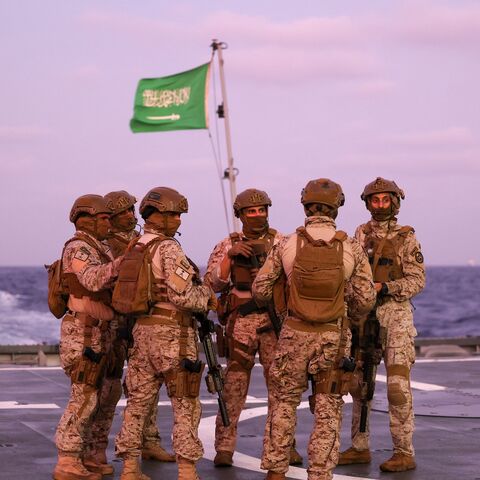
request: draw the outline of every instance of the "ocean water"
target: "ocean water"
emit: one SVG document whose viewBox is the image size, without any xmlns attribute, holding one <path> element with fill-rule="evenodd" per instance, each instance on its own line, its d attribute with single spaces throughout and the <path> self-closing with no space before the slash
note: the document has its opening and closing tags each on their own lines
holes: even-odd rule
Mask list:
<svg viewBox="0 0 480 480">
<path fill-rule="evenodd" d="M 451 337 L 473 335 L 480 335 L 480 267 L 427 267 L 427 288 L 413 300 L 415 311 L 415 322 L 419 335 L 423 337 Z M 0 267 L 0 344 L 31 344 L 44 343 L 51 344 L 58 343 L 59 337 L 60 321 L 50 314 L 47 304 L 47 273 L 43 267 Z"/>
</svg>

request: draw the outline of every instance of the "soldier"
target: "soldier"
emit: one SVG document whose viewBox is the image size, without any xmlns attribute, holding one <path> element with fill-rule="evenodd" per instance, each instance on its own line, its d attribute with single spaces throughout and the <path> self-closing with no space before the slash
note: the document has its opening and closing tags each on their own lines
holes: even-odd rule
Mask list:
<svg viewBox="0 0 480 480">
<path fill-rule="evenodd" d="M 268 209 L 272 204 L 266 192 L 255 189 L 247 189 L 238 195 L 234 203 L 234 213 L 242 221 L 242 233 L 234 233 L 216 245 L 209 259 L 205 280 L 211 284 L 214 291 L 222 293 L 220 305 L 223 314 L 219 315 L 221 323 L 226 324 L 227 366 L 225 377 L 224 394 L 231 426 L 225 427 L 219 414 L 216 421 L 215 446 L 217 453 L 213 463 L 218 467 L 232 467 L 237 434 L 237 427 L 240 414 L 245 404 L 252 370 L 257 352 L 262 365 L 268 389 L 268 372 L 272 361 L 277 338 L 267 307 L 259 307 L 252 299 L 251 286 L 255 276 L 271 248 L 284 237 L 275 230 L 268 227 Z M 292 445 L 291 464 L 302 464 L 302 458 Z"/>
<path fill-rule="evenodd" d="M 301 199 L 306 215 L 305 225 L 275 245 L 253 283 L 254 299 L 261 303 L 271 299 L 275 282 L 284 273 L 287 279 L 288 291 L 287 300 L 288 314 L 284 322 L 270 371 L 270 382 L 275 400 L 275 408 L 269 408 L 265 433 L 261 468 L 268 470 L 267 480 L 285 480 L 296 423 L 296 409 L 301 400 L 302 393 L 307 389 L 309 375 L 314 385 L 310 408 L 314 414 L 314 425 L 308 448 L 309 465 L 307 471 L 309 480 L 330 480 L 338 458 L 339 434 L 343 402 L 342 397 L 348 389 L 351 366 L 349 355 L 351 336 L 347 314 L 355 318 L 369 311 L 374 303 L 375 294 L 368 260 L 359 243 L 336 229 L 334 220 L 340 207 L 345 203 L 341 186 L 327 179 L 311 180 L 302 191 Z"/>
<path fill-rule="evenodd" d="M 137 317 L 133 332 L 134 343 L 128 366 L 126 382 L 128 389 L 128 398 L 121 430 L 116 440 L 116 453 L 125 460 L 121 480 L 149 479 L 140 470 L 139 459 L 145 422 L 157 397 L 160 384 L 165 381 L 173 409 L 174 420 L 173 435 L 173 445 L 178 466 L 178 480 L 197 480 L 195 464 L 203 455 L 203 446 L 197 435 L 201 412 L 199 392 L 202 367 L 198 359 L 196 328 L 191 312 L 205 312 L 216 305 L 216 299 L 210 287 L 195 283 L 195 269 L 185 255 L 180 245 L 173 237 L 181 224 L 180 215 L 188 211 L 187 199 L 175 190 L 164 187 L 157 187 L 148 192 L 140 205 L 140 213 L 145 221 L 145 231 L 136 245 L 145 245 L 151 259 L 153 307 L 148 314 Z"/>
<path fill-rule="evenodd" d="M 94 473 L 86 469 L 82 461 L 86 453 L 87 435 L 91 427 L 93 415 L 97 407 L 98 394 L 102 379 L 105 360 L 107 335 L 109 323 L 114 317 L 114 311 L 109 307 L 112 284 L 118 273 L 118 268 L 121 258 L 114 260 L 108 248 L 103 242 L 107 236 L 110 225 L 109 219 L 111 212 L 102 196 L 96 195 L 85 195 L 78 198 L 74 203 L 70 213 L 70 221 L 75 224 L 76 230 L 75 236 L 66 243 L 62 256 L 62 269 L 63 283 L 69 292 L 68 311 L 62 321 L 60 339 L 60 356 L 63 369 L 71 379 L 71 390 L 69 402 L 62 416 L 56 431 L 55 440 L 58 451 L 58 461 L 53 474 L 54 480 L 98 480 L 102 477 L 101 473 Z M 113 472 L 111 465 L 105 467 Z"/>
<path fill-rule="evenodd" d="M 399 212 L 401 199 L 405 199 L 404 192 L 393 182 L 379 177 L 366 186 L 361 196 L 372 216 L 369 222 L 358 227 L 354 236 L 366 250 L 372 267 L 377 295 L 376 315 L 381 326 L 387 329 L 386 345 L 383 356 L 387 372 L 387 387 L 390 421 L 390 428 L 393 444 L 393 456 L 379 466 L 381 470 L 387 472 L 397 472 L 416 468 L 412 440 L 414 428 L 414 418 L 410 380 L 410 371 L 415 359 L 414 338 L 417 333 L 413 323 L 413 315 L 410 300 L 424 288 L 425 284 L 424 258 L 412 227 L 398 225 L 396 216 Z M 354 397 L 352 420 L 352 447 L 341 453 L 339 464 L 370 463 L 368 423 L 365 433 L 361 433 L 359 428 L 361 407 L 360 400 Z"/>
<path fill-rule="evenodd" d="M 99 395 L 98 407 L 94 415 L 89 440 L 88 456 L 84 459 L 84 463 L 91 471 L 97 471 L 106 475 L 113 473 L 113 467 L 107 466 L 106 450 L 108 443 L 108 437 L 113 421 L 116 406 L 122 394 L 122 388 L 121 381 L 123 373 L 123 368 L 127 355 L 129 333 L 133 327 L 125 316 L 118 316 L 110 323 L 106 341 L 108 354 L 107 366 Z M 109 192 L 105 197 L 108 206 L 111 211 L 110 222 L 110 228 L 107 240 L 114 258 L 123 255 L 129 243 L 139 235 L 135 229 L 137 222 L 134 209 L 136 198 L 125 191 Z M 175 461 L 174 456 L 165 451 L 161 445 L 161 440 L 156 422 L 158 400 L 153 407 L 151 415 L 146 423 L 144 434 L 144 445 L 142 451 L 142 457 L 162 461 Z"/>
</svg>

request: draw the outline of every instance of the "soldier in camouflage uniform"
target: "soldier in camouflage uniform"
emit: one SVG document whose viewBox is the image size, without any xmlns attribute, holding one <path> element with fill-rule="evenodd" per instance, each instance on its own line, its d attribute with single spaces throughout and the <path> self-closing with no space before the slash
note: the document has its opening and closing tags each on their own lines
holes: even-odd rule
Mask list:
<svg viewBox="0 0 480 480">
<path fill-rule="evenodd" d="M 109 221 L 110 211 L 104 198 L 98 195 L 85 195 L 76 200 L 70 212 L 70 221 L 76 225 L 76 235 L 66 243 L 62 256 L 62 280 L 69 294 L 68 311 L 62 321 L 60 340 L 60 356 L 62 367 L 71 379 L 71 392 L 69 402 L 62 416 L 56 431 L 55 439 L 59 458 L 53 474 L 54 480 L 100 480 L 103 472 L 113 473 L 113 466 L 105 464 L 97 467 L 97 473 L 87 470 L 82 462 L 87 452 L 87 437 L 98 402 L 99 390 L 103 376 L 103 367 L 107 350 L 107 341 L 109 324 L 114 318 L 114 312 L 109 306 L 111 295 L 110 289 L 118 273 L 118 269 L 121 259 L 114 260 L 107 245 L 103 241 L 107 236 L 110 225 Z"/>
<path fill-rule="evenodd" d="M 344 196 L 339 185 L 326 178 L 310 181 L 302 192 L 301 200 L 307 216 L 304 226 L 275 245 L 253 283 L 253 296 L 259 303 L 271 300 L 276 281 L 282 274 L 286 275 L 288 287 L 287 305 L 288 314 L 284 322 L 270 371 L 270 381 L 276 406 L 268 410 L 261 467 L 268 470 L 267 480 L 283 480 L 288 469 L 289 453 L 293 440 L 296 423 L 296 409 L 301 400 L 302 393 L 307 389 L 309 376 L 314 379 L 314 391 L 311 397 L 311 408 L 314 415 L 314 425 L 308 448 L 308 480 L 325 480 L 334 478 L 332 472 L 338 460 L 339 434 L 343 402 L 342 396 L 348 390 L 349 376 L 347 369 L 351 338 L 347 316 L 355 318 L 369 311 L 374 304 L 375 293 L 367 257 L 357 241 L 348 237 L 344 232 L 337 232 L 334 220 L 339 207 L 344 204 Z"/>
<path fill-rule="evenodd" d="M 127 355 L 129 331 L 131 332 L 131 328 L 126 317 L 117 315 L 110 323 L 106 336 L 108 359 L 105 374 L 99 394 L 98 407 L 93 418 L 92 427 L 89 437 L 88 453 L 83 463 L 89 468 L 108 474 L 104 466 L 101 471 L 98 466 L 107 464 L 106 451 L 108 443 L 108 437 L 113 421 L 116 406 L 122 394 L 122 388 L 121 381 L 123 373 L 123 368 Z M 136 198 L 125 191 L 109 192 L 105 197 L 108 206 L 111 211 L 109 232 L 107 242 L 114 258 L 123 255 L 130 241 L 139 236 L 135 229 L 137 222 L 134 210 Z M 165 451 L 161 445 L 161 441 L 156 422 L 157 406 L 156 403 L 145 426 L 144 439 L 144 446 L 142 450 L 142 457 L 165 461 L 174 461 L 174 456 Z"/>
<path fill-rule="evenodd" d="M 181 223 L 180 215 L 188 211 L 188 201 L 174 189 L 159 187 L 151 190 L 141 202 L 140 212 L 145 221 L 145 233 L 139 238 L 139 244 L 148 245 L 155 288 L 152 292 L 155 303 L 149 314 L 137 317 L 133 332 L 134 342 L 128 366 L 126 382 L 128 390 L 128 398 L 121 430 L 116 440 L 116 453 L 125 460 L 121 480 L 149 479 L 140 470 L 139 459 L 145 422 L 157 397 L 160 384 L 165 382 L 172 405 L 174 418 L 173 443 L 178 469 L 178 480 L 197 480 L 195 464 L 203 455 L 203 447 L 197 433 L 201 414 L 199 395 L 201 369 L 196 371 L 198 357 L 196 327 L 192 312 L 205 312 L 216 305 L 216 297 L 208 286 L 198 285 L 195 281 L 195 269 L 185 255 L 180 245 L 173 237 Z"/>
<path fill-rule="evenodd" d="M 236 197 L 234 208 L 235 215 L 242 220 L 242 233 L 233 233 L 216 245 L 209 259 L 205 280 L 211 284 L 214 291 L 222 293 L 221 302 L 223 312 L 219 320 L 226 326 L 227 366 L 225 377 L 224 396 L 231 425 L 225 428 L 219 413 L 216 421 L 215 446 L 217 453 L 213 463 L 218 467 L 230 467 L 233 463 L 233 454 L 235 449 L 239 416 L 245 404 L 252 370 L 257 352 L 267 381 L 269 368 L 272 361 L 277 338 L 266 308 L 260 307 L 252 300 L 251 285 L 254 278 L 270 249 L 284 237 L 268 225 L 268 208 L 271 204 L 271 200 L 265 192 L 255 189 L 247 189 Z M 302 458 L 292 446 L 292 464 L 302 463 Z M 255 255 L 257 264 L 253 265 L 244 265 Z"/>
<path fill-rule="evenodd" d="M 390 472 L 410 470 L 416 467 L 412 440 L 414 428 L 414 418 L 410 380 L 410 371 L 415 359 L 414 338 L 417 333 L 413 323 L 412 307 L 410 300 L 424 288 L 425 284 L 424 258 L 412 227 L 400 226 L 396 219 L 404 193 L 394 182 L 379 177 L 366 186 L 361 197 L 373 217 L 369 222 L 358 227 L 354 235 L 367 252 L 371 263 L 377 294 L 377 303 L 376 314 L 381 326 L 387 329 L 386 347 L 383 356 L 387 372 L 387 387 L 390 421 L 390 429 L 393 442 L 393 456 L 379 466 L 382 471 Z M 359 431 L 361 411 L 361 401 L 354 397 L 352 427 L 352 447 L 341 453 L 339 464 L 371 463 L 368 426 L 364 434 Z"/>
</svg>

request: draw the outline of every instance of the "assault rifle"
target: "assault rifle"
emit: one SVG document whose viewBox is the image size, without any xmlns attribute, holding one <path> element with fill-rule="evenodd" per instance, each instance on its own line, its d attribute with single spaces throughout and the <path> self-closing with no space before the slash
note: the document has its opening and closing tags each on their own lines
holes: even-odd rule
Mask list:
<svg viewBox="0 0 480 480">
<path fill-rule="evenodd" d="M 199 323 L 198 331 L 200 340 L 202 343 L 207 362 L 208 370 L 206 378 L 205 378 L 208 391 L 213 394 L 217 393 L 219 408 L 223 424 L 227 428 L 230 424 L 230 422 L 225 402 L 223 396 L 224 381 L 222 368 L 217 359 L 211 335 L 214 331 L 214 322 L 207 318 L 207 314 L 195 312 L 193 316 Z"/>
<path fill-rule="evenodd" d="M 360 327 L 352 326 L 352 350 L 355 354 L 355 358 L 358 359 L 362 369 L 362 382 L 360 392 L 361 407 L 360 428 L 360 432 L 365 432 L 368 416 L 368 402 L 372 400 L 374 395 L 377 368 L 380 363 L 382 358 L 386 340 L 386 329 L 381 327 L 376 315 L 376 309 L 373 309 L 367 316 L 366 320 Z"/>
</svg>

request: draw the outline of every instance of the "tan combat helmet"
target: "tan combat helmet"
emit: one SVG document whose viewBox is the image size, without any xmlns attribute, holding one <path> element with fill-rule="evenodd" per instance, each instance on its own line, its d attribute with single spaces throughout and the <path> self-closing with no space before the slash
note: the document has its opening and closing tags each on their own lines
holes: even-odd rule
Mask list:
<svg viewBox="0 0 480 480">
<path fill-rule="evenodd" d="M 374 194 L 381 193 L 391 193 L 400 198 L 404 200 L 405 195 L 402 189 L 400 189 L 394 181 L 388 180 L 378 176 L 375 180 L 366 185 L 362 194 L 360 198 L 366 202 L 369 196 Z"/>
<path fill-rule="evenodd" d="M 116 215 L 120 213 L 133 207 L 137 201 L 135 197 L 124 190 L 119 191 L 114 191 L 109 193 L 105 195 L 105 199 L 112 212 L 112 215 Z"/>
<path fill-rule="evenodd" d="M 333 208 L 333 209 L 337 209 L 345 204 L 345 197 L 340 185 L 327 178 L 320 178 L 308 182 L 301 192 L 301 203 L 305 206 L 311 204 L 323 204 Z"/>
<path fill-rule="evenodd" d="M 188 211 L 188 202 L 186 198 L 177 191 L 171 188 L 165 187 L 157 187 L 150 190 L 142 200 L 139 211 L 142 216 L 145 210 L 149 206 L 153 207 L 160 212 L 187 213 Z"/>
<path fill-rule="evenodd" d="M 106 213 L 110 215 L 112 211 L 107 204 L 105 198 L 100 195 L 92 194 L 88 194 L 80 197 L 76 199 L 71 209 L 69 218 L 72 223 L 75 223 L 77 219 L 80 214 L 85 213 L 89 215 L 94 216 L 101 213 Z"/>
<path fill-rule="evenodd" d="M 389 193 L 391 197 L 393 206 L 392 213 L 393 215 L 397 215 L 399 213 L 400 205 L 401 200 L 405 199 L 405 195 L 403 190 L 393 181 L 385 179 L 381 177 L 377 177 L 376 179 L 365 186 L 364 190 L 361 195 L 361 199 L 366 203 L 366 207 L 369 211 L 371 210 L 370 206 L 369 201 L 370 196 L 374 194 L 385 193 Z"/>
<path fill-rule="evenodd" d="M 272 206 L 271 200 L 266 192 L 257 189 L 248 189 L 238 194 L 233 205 L 235 216 L 239 217 L 242 209 L 250 207 L 261 206 Z"/>
</svg>

